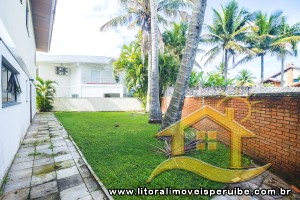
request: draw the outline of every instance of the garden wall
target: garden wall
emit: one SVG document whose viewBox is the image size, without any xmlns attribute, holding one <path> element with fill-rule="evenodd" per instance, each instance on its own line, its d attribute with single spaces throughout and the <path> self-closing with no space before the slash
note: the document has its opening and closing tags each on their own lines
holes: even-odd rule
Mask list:
<svg viewBox="0 0 300 200">
<path fill-rule="evenodd" d="M 141 111 L 143 110 L 141 102 L 136 98 L 56 98 L 55 97 L 53 107 L 54 105 L 53 111 L 87 111 L 91 112 L 102 111 Z"/>
<path fill-rule="evenodd" d="M 300 93 L 289 93 L 283 94 L 277 93 L 275 94 L 267 94 L 254 95 L 248 99 L 251 104 L 251 108 L 242 100 L 237 97 L 238 96 L 224 100 L 224 96 L 208 96 L 186 97 L 183 110 L 183 117 L 188 115 L 205 105 L 210 106 L 224 113 L 225 108 L 235 108 L 235 120 L 256 134 L 256 138 L 242 138 L 242 144 L 243 152 L 251 157 L 257 162 L 261 164 L 272 163 L 271 169 L 287 179 L 294 179 L 300 176 Z M 230 132 L 217 124 L 208 118 L 205 118 L 194 125 L 194 127 L 202 131 L 218 131 L 218 139 L 226 144 L 230 144 Z M 162 110 L 165 112 L 169 103 L 169 97 L 162 99 Z M 247 97 L 241 97 L 244 99 Z M 219 104 L 223 100 L 223 102 Z"/>
</svg>

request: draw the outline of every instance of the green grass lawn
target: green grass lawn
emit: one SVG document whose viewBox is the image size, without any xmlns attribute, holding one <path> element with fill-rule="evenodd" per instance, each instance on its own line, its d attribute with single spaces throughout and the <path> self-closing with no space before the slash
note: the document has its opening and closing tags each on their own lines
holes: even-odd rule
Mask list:
<svg viewBox="0 0 300 200">
<path fill-rule="evenodd" d="M 122 112 L 57 112 L 56 115 L 70 135 L 71 135 L 93 169 L 97 175 L 108 189 L 124 188 L 135 189 L 138 187 L 145 187 L 155 189 L 170 187 L 174 189 L 200 189 L 200 187 L 209 189 L 216 188 L 222 188 L 224 184 L 211 181 L 189 172 L 180 170 L 174 170 L 163 173 L 157 177 L 150 183 L 145 182 L 156 166 L 168 158 L 165 155 L 155 152 L 153 145 L 162 147 L 163 143 L 154 137 L 159 127 L 158 125 L 152 125 L 147 123 L 148 116 L 145 114 Z M 193 157 L 212 164 L 216 166 L 227 168 L 230 163 L 230 153 L 229 148 L 222 144 L 218 144 L 218 149 L 214 151 L 197 151 L 187 154 L 187 156 Z M 144 197 L 114 196 L 115 199 L 156 199 L 159 197 Z M 160 199 L 182 199 L 182 196 L 164 196 Z M 208 197 L 200 196 L 189 198 L 196 199 L 209 199 Z M 243 158 L 243 162 L 247 164 L 250 160 L 247 158 Z"/>
</svg>

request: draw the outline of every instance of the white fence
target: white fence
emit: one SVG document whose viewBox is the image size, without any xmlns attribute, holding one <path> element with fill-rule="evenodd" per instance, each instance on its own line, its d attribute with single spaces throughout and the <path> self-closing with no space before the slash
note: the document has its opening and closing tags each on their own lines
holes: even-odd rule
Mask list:
<svg viewBox="0 0 300 200">
<path fill-rule="evenodd" d="M 141 102 L 136 98 L 55 98 L 54 101 L 53 107 L 54 105 L 54 107 L 52 111 L 89 111 L 93 112 L 100 111 L 141 111 L 143 110 Z"/>
</svg>

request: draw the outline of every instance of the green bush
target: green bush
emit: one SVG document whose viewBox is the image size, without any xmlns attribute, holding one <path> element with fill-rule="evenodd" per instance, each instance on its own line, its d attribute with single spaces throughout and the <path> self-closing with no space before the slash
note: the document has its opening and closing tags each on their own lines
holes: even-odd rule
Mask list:
<svg viewBox="0 0 300 200">
<path fill-rule="evenodd" d="M 54 85 L 54 84 L 58 84 L 54 81 L 50 80 L 44 80 L 38 77 L 37 76 L 36 87 L 36 93 L 37 93 L 36 97 L 37 109 L 41 112 L 48 112 L 54 107 L 51 105 L 53 102 L 53 98 L 56 91 Z"/>
</svg>

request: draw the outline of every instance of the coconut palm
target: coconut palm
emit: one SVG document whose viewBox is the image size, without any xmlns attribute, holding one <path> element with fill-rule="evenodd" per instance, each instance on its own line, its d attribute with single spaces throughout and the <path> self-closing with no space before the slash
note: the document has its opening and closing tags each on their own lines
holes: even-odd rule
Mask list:
<svg viewBox="0 0 300 200">
<path fill-rule="evenodd" d="M 58 84 L 54 81 L 50 80 L 44 80 L 38 77 L 36 81 L 36 91 L 37 95 L 36 97 L 37 107 L 40 112 L 47 112 L 49 111 L 54 107 L 51 105 L 53 102 L 54 95 L 56 92 L 54 85 L 54 84 Z"/>
<path fill-rule="evenodd" d="M 158 34 L 157 13 L 157 1 L 155 0 L 150 0 L 151 21 L 151 45 L 152 49 L 151 53 L 152 57 L 152 63 L 151 61 L 152 67 L 151 87 L 151 93 L 150 91 L 151 97 L 150 102 L 149 123 L 161 123 L 162 119 L 162 114 L 160 105 L 159 92 L 159 80 L 158 59 Z"/>
<path fill-rule="evenodd" d="M 254 85 L 254 81 L 253 80 L 257 78 L 255 77 L 254 77 L 252 73 L 246 69 L 242 69 L 244 70 L 241 70 L 236 78 L 237 86 L 252 86 Z"/>
<path fill-rule="evenodd" d="M 291 26 L 287 23 L 285 17 L 282 17 L 280 25 L 280 35 L 277 39 L 272 45 L 273 46 L 277 56 L 281 61 L 281 86 L 285 85 L 284 84 L 283 75 L 284 77 L 284 70 L 285 60 L 287 56 L 297 56 L 297 49 L 298 43 L 300 40 L 300 23 L 297 23 Z"/>
<path fill-rule="evenodd" d="M 148 82 L 150 83 L 152 74 L 151 69 L 151 45 L 150 47 L 151 42 L 150 38 L 151 32 L 151 21 L 150 0 L 119 0 L 120 5 L 126 10 L 125 14 L 119 16 L 112 19 L 103 25 L 101 26 L 100 30 L 103 31 L 112 28 L 120 26 L 128 26 L 129 29 L 138 28 L 142 31 L 143 35 L 142 46 L 142 58 L 144 61 L 144 56 L 148 51 Z M 182 15 L 186 15 L 184 11 L 180 11 L 180 8 L 184 8 L 189 5 L 188 1 L 184 0 L 159 0 L 157 4 L 158 4 L 157 9 L 157 15 L 158 23 L 167 24 L 170 22 L 162 16 L 164 16 L 173 18 Z M 149 109 L 150 91 L 150 85 L 152 84 L 148 84 L 147 101 L 147 110 Z"/>
<path fill-rule="evenodd" d="M 182 110 L 184 101 L 185 94 L 188 84 L 190 76 L 194 63 L 196 55 L 198 45 L 200 41 L 199 35 L 201 34 L 207 2 L 207 0 L 195 0 L 194 2 L 191 19 L 189 25 L 186 44 L 177 78 L 176 83 L 174 88 L 174 92 L 171 99 L 170 104 L 168 108 L 162 123 L 161 130 L 169 126 L 177 121 L 181 119 Z"/>
<path fill-rule="evenodd" d="M 252 30 L 256 30 L 256 27 L 250 23 L 253 18 L 253 14 L 248 12 L 245 8 L 239 9 L 238 1 L 232 0 L 224 7 L 222 6 L 221 12 L 216 11 L 218 10 L 213 9 L 213 21 L 212 25 L 205 25 L 209 33 L 202 35 L 202 41 L 205 43 L 215 45 L 215 46 L 205 53 L 202 59 L 206 58 L 205 65 L 216 59 L 220 54 L 223 54 L 224 72 L 225 81 L 227 80 L 227 76 L 229 63 L 231 57 L 234 63 L 234 59 L 238 54 L 245 53 L 251 54 L 251 51 L 244 46 L 243 43 L 246 37 L 246 33 Z"/>
<path fill-rule="evenodd" d="M 273 12 L 269 17 L 267 13 L 264 13 L 260 11 L 259 10 L 256 14 L 254 22 L 257 27 L 259 28 L 258 31 L 254 31 L 250 33 L 247 39 L 247 43 L 248 43 L 250 49 L 254 50 L 256 53 L 256 55 L 249 55 L 247 56 L 236 64 L 236 65 L 244 63 L 249 61 L 256 57 L 260 57 L 261 61 L 261 83 L 263 83 L 264 77 L 264 59 L 267 54 L 275 54 L 278 49 L 274 48 L 272 45 L 277 38 L 280 34 L 280 24 L 282 13 L 282 11 L 277 11 Z"/>
</svg>

